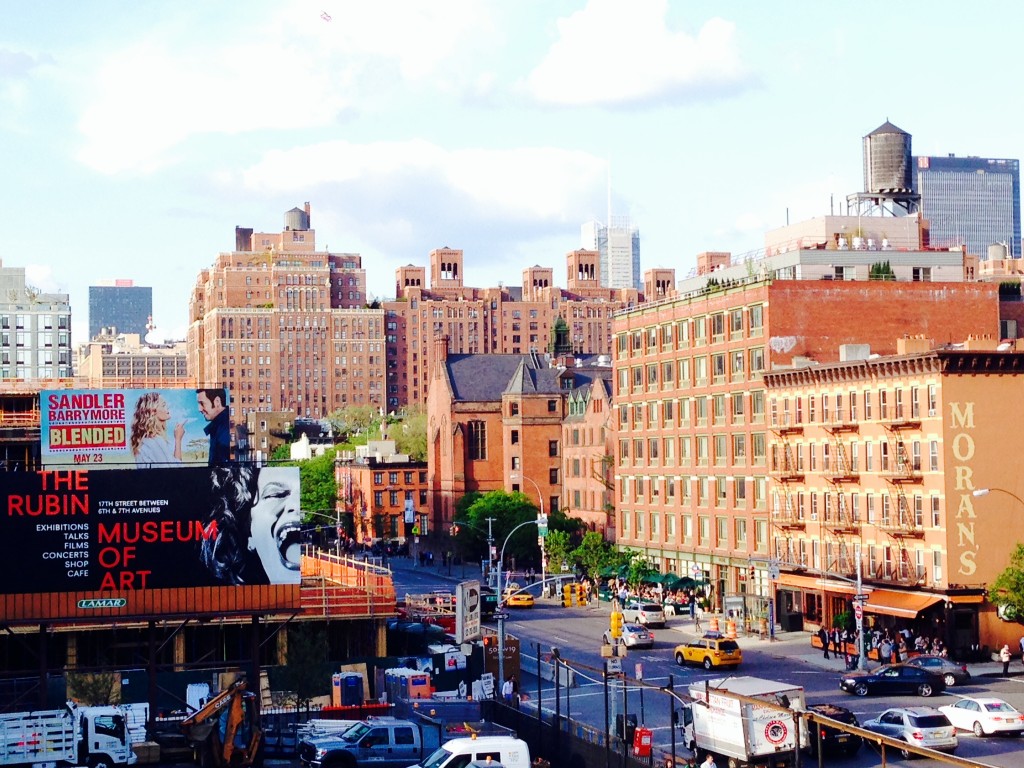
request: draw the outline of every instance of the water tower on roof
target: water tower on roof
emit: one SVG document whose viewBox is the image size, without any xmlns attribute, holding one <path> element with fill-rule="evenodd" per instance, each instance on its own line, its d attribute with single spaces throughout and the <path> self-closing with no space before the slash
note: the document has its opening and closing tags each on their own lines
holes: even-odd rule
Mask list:
<svg viewBox="0 0 1024 768">
<path fill-rule="evenodd" d="M 911 135 L 891 123 L 888 120 L 863 138 L 863 159 L 864 191 L 847 196 L 849 215 L 905 215 L 915 213 L 920 209 L 920 196 L 914 193 L 911 142 Z"/>
</svg>

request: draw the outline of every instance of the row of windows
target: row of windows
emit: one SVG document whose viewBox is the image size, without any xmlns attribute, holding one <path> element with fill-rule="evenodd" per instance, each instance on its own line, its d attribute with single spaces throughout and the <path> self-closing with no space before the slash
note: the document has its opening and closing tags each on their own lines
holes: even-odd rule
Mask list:
<svg viewBox="0 0 1024 768">
<path fill-rule="evenodd" d="M 925 580 L 927 576 L 927 566 L 931 564 L 931 579 L 934 584 L 941 584 L 943 576 L 943 551 L 939 549 L 925 549 L 920 547 L 902 552 L 897 546 L 889 544 L 878 545 L 869 542 L 861 545 L 862 558 L 861 567 L 871 577 L 890 579 L 896 578 Z M 773 556 L 784 565 L 843 573 L 854 573 L 857 569 L 855 554 L 847 547 L 841 547 L 831 542 L 822 542 L 817 539 L 775 537 Z"/>
<path fill-rule="evenodd" d="M 921 440 L 889 440 L 882 438 L 875 442 L 869 440 L 844 442 L 837 446 L 829 442 L 805 444 L 801 442 L 785 446 L 773 444 L 771 448 L 771 471 L 779 473 L 801 473 L 805 471 L 844 474 L 875 471 L 876 467 L 883 472 L 921 472 L 923 465 L 922 451 L 924 446 Z M 939 471 L 940 455 L 938 439 L 927 442 L 928 452 L 928 471 Z"/>
<path fill-rule="evenodd" d="M 786 520 L 863 523 L 885 527 L 941 528 L 942 503 L 940 496 L 916 494 L 906 499 L 906 507 L 901 505 L 899 498 L 888 493 L 861 492 L 800 491 L 786 494 L 775 491 L 772 500 L 773 518 Z"/>
<path fill-rule="evenodd" d="M 916 386 L 871 390 L 827 393 L 812 396 L 771 398 L 771 426 L 787 426 L 811 423 L 821 423 L 839 423 L 856 422 L 860 420 L 920 419 L 925 415 L 932 417 L 938 416 L 938 386 L 933 383 L 924 388 Z"/>
<path fill-rule="evenodd" d="M 622 402 L 618 408 L 618 429 L 635 431 L 675 427 L 740 425 L 747 423 L 748 413 L 750 423 L 755 424 L 763 423 L 765 416 L 765 390 L 753 390 L 749 392 L 724 393 L 638 402 Z"/>
<path fill-rule="evenodd" d="M 747 466 L 766 467 L 766 433 L 737 433 L 729 435 L 725 434 L 636 438 L 620 438 L 618 448 L 618 466 L 653 466 L 742 467 Z"/>
<path fill-rule="evenodd" d="M 765 369 L 765 352 L 763 347 L 750 348 L 710 354 L 619 368 L 617 375 L 617 394 L 622 396 L 629 392 L 687 389 L 695 386 L 702 387 L 711 384 L 717 385 L 758 379 Z"/>
<path fill-rule="evenodd" d="M 389 486 L 398 484 L 400 472 L 392 471 L 387 473 Z M 405 485 L 411 485 L 414 481 L 415 472 L 411 471 L 406 471 L 402 473 Z M 384 472 L 373 472 L 373 481 L 374 485 L 380 485 L 384 484 Z M 419 483 L 426 483 L 427 479 L 427 475 L 426 471 L 419 471 Z"/>
<path fill-rule="evenodd" d="M 748 521 L 743 517 L 676 514 L 642 510 L 623 510 L 619 516 L 619 525 L 622 536 L 637 540 L 676 542 L 704 547 L 747 550 L 749 543 Z M 767 520 L 753 520 L 753 539 L 754 551 L 767 553 L 769 541 Z"/>
<path fill-rule="evenodd" d="M 743 508 L 747 505 L 749 483 L 752 506 L 756 509 L 766 509 L 767 480 L 763 477 L 736 477 L 702 475 L 698 476 L 667 477 L 625 476 L 618 479 L 619 504 L 647 502 L 664 506 L 691 506 L 724 508 L 728 506 Z"/>
<path fill-rule="evenodd" d="M 650 354 L 662 351 L 678 350 L 731 340 L 760 337 L 763 333 L 763 305 L 756 304 L 751 306 L 678 320 L 618 334 L 616 338 L 616 349 L 620 358 Z"/>
</svg>

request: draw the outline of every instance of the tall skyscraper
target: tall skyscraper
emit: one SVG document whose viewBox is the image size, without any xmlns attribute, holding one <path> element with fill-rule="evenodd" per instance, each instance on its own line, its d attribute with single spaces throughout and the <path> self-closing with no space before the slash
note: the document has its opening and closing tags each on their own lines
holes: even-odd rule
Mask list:
<svg viewBox="0 0 1024 768">
<path fill-rule="evenodd" d="M 600 257 L 600 283 L 602 287 L 643 289 L 640 267 L 640 233 L 628 217 L 613 217 L 607 226 L 595 220 L 585 223 L 581 229 L 582 248 L 599 252 Z"/>
<path fill-rule="evenodd" d="M 152 287 L 134 286 L 132 280 L 119 279 L 111 282 L 89 287 L 89 340 L 95 339 L 103 333 L 103 329 L 115 329 L 119 333 L 139 335 L 140 339 L 145 339 L 152 314 Z"/>
<path fill-rule="evenodd" d="M 0 379 L 49 379 L 70 377 L 72 372 L 71 331 L 71 312 L 68 293 L 45 293 L 26 283 L 24 267 L 4 267 L 0 260 Z"/>
<path fill-rule="evenodd" d="M 1020 176 L 1019 161 L 1015 159 L 998 159 L 948 156 L 918 156 L 914 158 L 915 187 L 921 198 L 921 210 L 930 227 L 930 245 L 935 246 L 966 246 L 969 253 L 986 258 L 990 244 L 1005 243 L 1009 255 L 1015 259 L 1021 256 Z"/>
</svg>

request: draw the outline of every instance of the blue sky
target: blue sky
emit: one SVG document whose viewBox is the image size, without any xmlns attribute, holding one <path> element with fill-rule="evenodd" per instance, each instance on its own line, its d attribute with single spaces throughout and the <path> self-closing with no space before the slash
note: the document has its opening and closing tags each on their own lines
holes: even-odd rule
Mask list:
<svg viewBox="0 0 1024 768">
<path fill-rule="evenodd" d="M 76 342 L 86 341 L 88 284 L 123 277 L 154 289 L 155 320 L 163 337 L 183 337 L 189 293 L 199 271 L 233 246 L 235 225 L 279 232 L 285 210 L 309 200 L 319 249 L 362 253 L 372 295 L 391 296 L 397 265 L 425 263 L 430 249 L 447 246 L 465 249 L 467 285 L 518 284 L 523 269 L 536 263 L 554 267 L 556 283 L 564 285 L 564 253 L 580 246 L 580 224 L 607 216 L 610 172 L 612 215 L 631 216 L 641 232 L 642 269 L 665 266 L 685 275 L 701 250 L 747 251 L 760 246 L 766 229 L 825 213 L 862 186 L 861 137 L 888 119 L 913 135 L 914 153 L 1021 158 L 1018 31 L 1024 27 L 1024 3 L 987 2 L 966 13 L 963 3 L 671 2 L 664 0 L 434 0 L 426 2 L 153 1 L 63 0 L 19 4 L 4 0 L 0 40 L 0 258 L 5 266 L 25 266 L 34 286 L 71 292 Z"/>
</svg>

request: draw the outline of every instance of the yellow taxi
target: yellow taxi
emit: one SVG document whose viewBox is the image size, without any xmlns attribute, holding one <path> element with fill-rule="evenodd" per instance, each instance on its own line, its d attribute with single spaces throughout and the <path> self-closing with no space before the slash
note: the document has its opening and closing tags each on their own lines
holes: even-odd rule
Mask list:
<svg viewBox="0 0 1024 768">
<path fill-rule="evenodd" d="M 729 639 L 718 633 L 707 633 L 701 638 L 676 646 L 674 653 L 674 660 L 681 666 L 688 664 L 702 665 L 706 669 L 712 669 L 718 667 L 736 667 L 742 662 L 742 652 L 735 640 Z"/>
<path fill-rule="evenodd" d="M 504 592 L 503 602 L 505 607 L 514 608 L 527 608 L 534 607 L 534 596 L 528 592 L 522 591 L 518 591 L 519 585 L 513 584 Z"/>
</svg>

